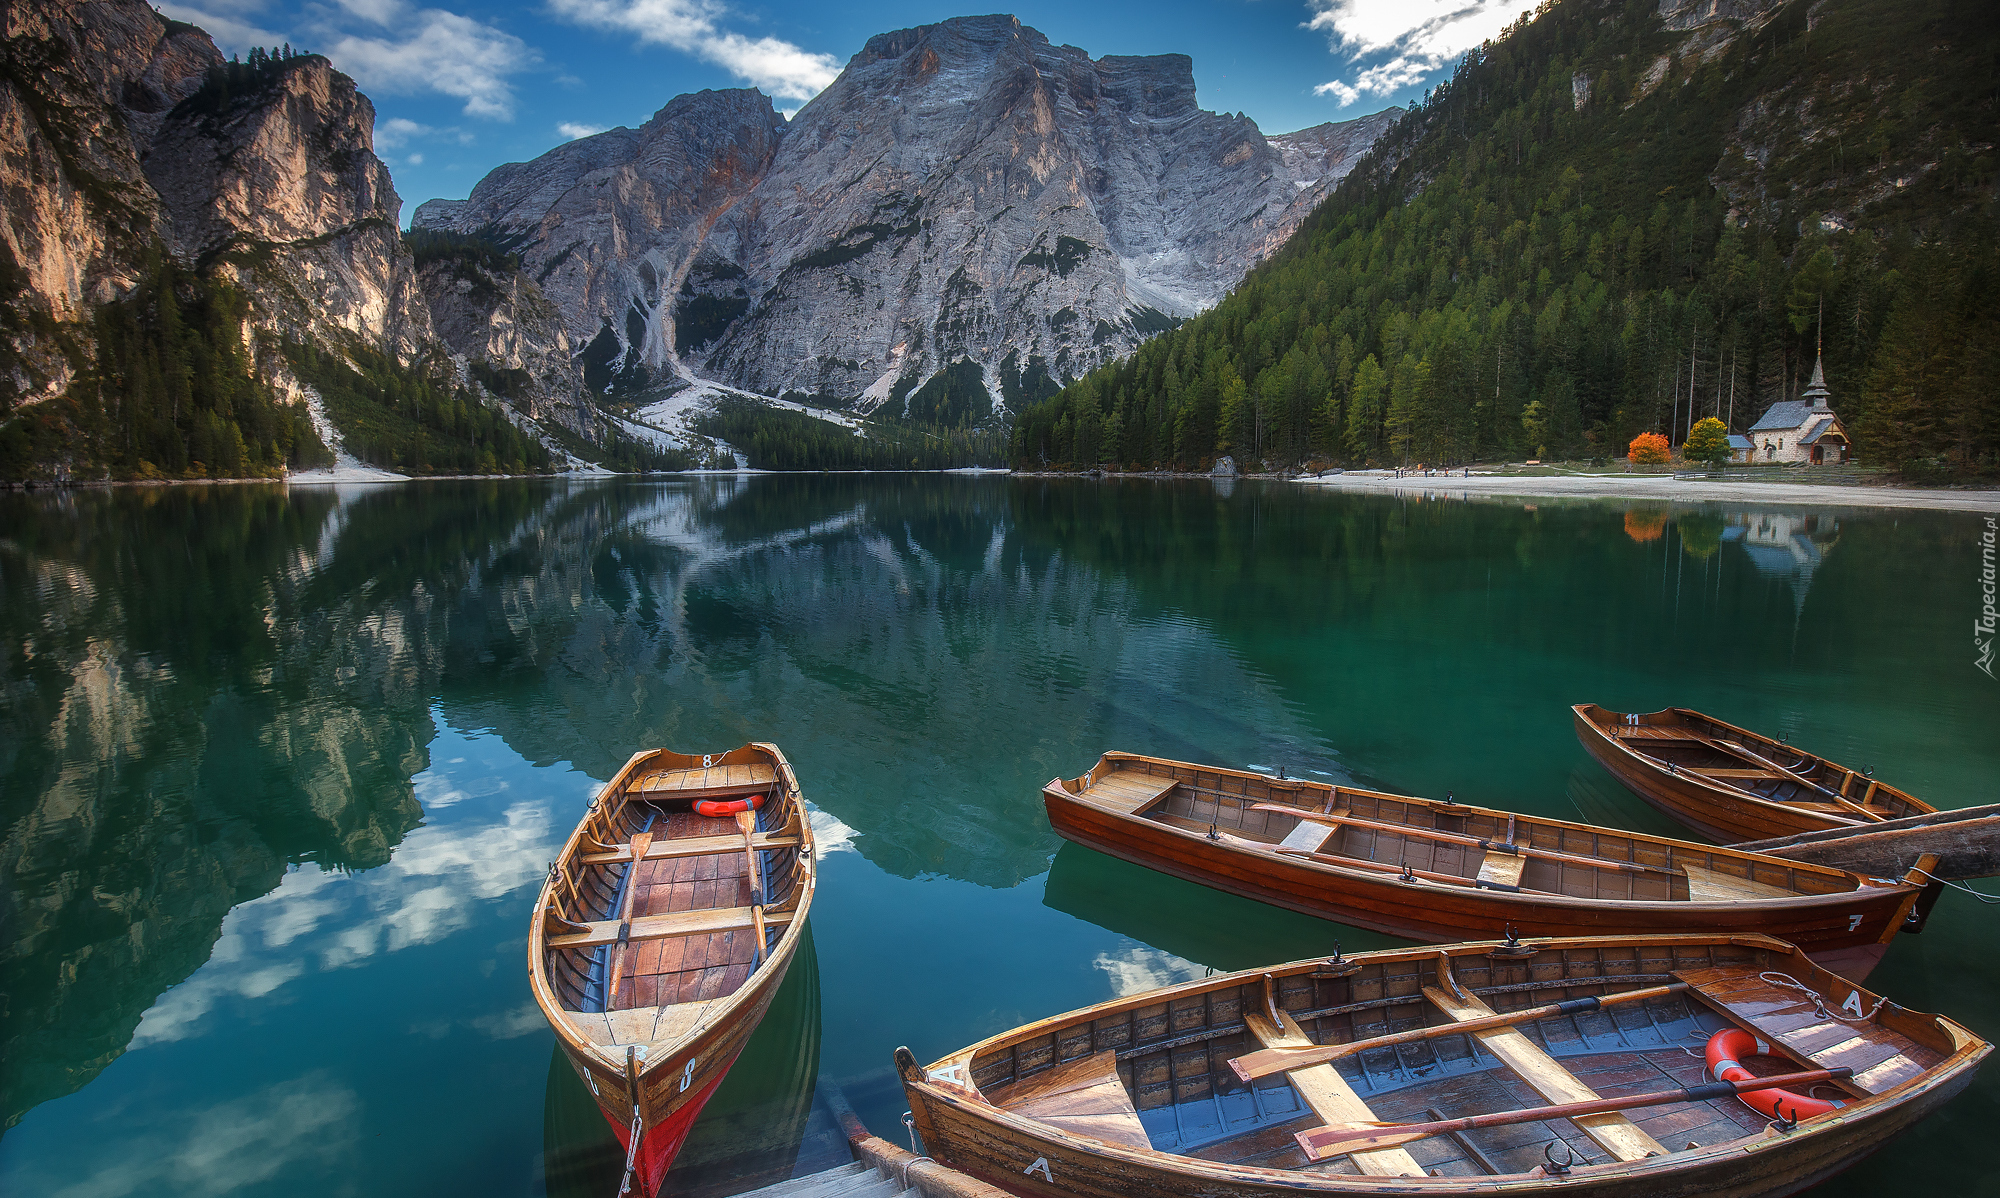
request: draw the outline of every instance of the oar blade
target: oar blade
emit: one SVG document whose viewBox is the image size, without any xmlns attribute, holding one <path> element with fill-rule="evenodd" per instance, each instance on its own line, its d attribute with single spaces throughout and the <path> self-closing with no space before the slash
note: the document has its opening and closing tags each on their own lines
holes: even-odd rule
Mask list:
<svg viewBox="0 0 2000 1198">
<path fill-rule="evenodd" d="M 1371 1149 L 1395 1147 L 1424 1138 L 1433 1133 L 1428 1131 L 1399 1131 L 1394 1123 L 1348 1122 L 1328 1125 L 1296 1133 L 1294 1137 L 1310 1160 L 1320 1160 Z"/>
<path fill-rule="evenodd" d="M 1240 1081 L 1247 1082 L 1330 1060 L 1337 1049 L 1323 1048 L 1274 1048 L 1259 1050 L 1231 1060 L 1227 1063 Z"/>
</svg>

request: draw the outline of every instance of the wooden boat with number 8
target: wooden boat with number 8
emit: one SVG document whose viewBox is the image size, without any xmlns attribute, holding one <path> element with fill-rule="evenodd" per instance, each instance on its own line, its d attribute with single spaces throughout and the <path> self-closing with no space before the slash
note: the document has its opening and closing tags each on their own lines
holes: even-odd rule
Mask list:
<svg viewBox="0 0 2000 1198">
<path fill-rule="evenodd" d="M 1760 840 L 1836 828 L 1863 829 L 1876 823 L 1934 813 L 1934 807 L 1863 773 L 1689 709 L 1673 708 L 1651 713 L 1621 713 L 1587 703 L 1572 707 L 1577 736 L 1586 750 L 1627 788 L 1657 809 L 1705 836 L 1726 843 Z"/>
<path fill-rule="evenodd" d="M 897 1066 L 924 1151 L 941 1163 L 1028 1198 L 1293 1198 L 1301 1194 L 1555 1194 L 1629 1198 L 1700 1194 L 1740 1198 L 1797 1193 L 1855 1163 L 1966 1088 L 1991 1046 L 1956 1022 L 1903 1009 L 1817 967 L 1796 947 L 1763 935 L 1553 939 L 1386 950 L 1221 975 L 1113 1000 L 996 1035 L 924 1067 L 899 1048 Z"/>
<path fill-rule="evenodd" d="M 601 791 L 551 867 L 531 922 L 528 951 L 531 988 L 567 1056 L 627 1151 L 625 1184 L 653 1198 L 694 1121 L 764 1015 L 799 945 L 815 884 L 812 832 L 796 777 L 776 745 L 754 743 L 721 755 L 688 755 L 659 750 L 637 753 Z"/>
<path fill-rule="evenodd" d="M 1114 752 L 1079 779 L 1053 779 L 1043 790 L 1052 828 L 1069 840 L 1191 881 L 1301 912 L 1414 940 L 1442 943 L 1470 936 L 1660 934 L 1683 931 L 1762 932 L 1799 944 L 1825 965 L 1856 981 L 1866 977 L 1898 930 L 1913 925 L 1934 859 L 1920 859 L 1908 879 L 1866 878 L 1834 868 L 1663 838 L 1464 805 Z"/>
</svg>

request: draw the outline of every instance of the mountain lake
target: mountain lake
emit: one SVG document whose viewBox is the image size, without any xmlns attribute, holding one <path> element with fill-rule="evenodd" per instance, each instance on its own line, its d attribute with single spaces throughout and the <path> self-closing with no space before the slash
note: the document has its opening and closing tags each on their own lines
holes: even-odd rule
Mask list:
<svg viewBox="0 0 2000 1198">
<path fill-rule="evenodd" d="M 2000 772 L 2000 685 L 1973 665 L 1983 517 L 1948 512 L 1336 494 L 1279 483 L 898 475 L 773 475 L 632 480 L 119 488 L 0 495 L 5 942 L 3 1192 L 15 1195 L 612 1195 L 622 1155 L 529 996 L 524 965 L 526 921 L 545 869 L 598 786 L 638 748 L 720 751 L 757 738 L 786 750 L 815 809 L 822 871 L 809 940 L 764 1024 L 697 1126 L 669 1185 L 680 1195 L 727 1195 L 828 1163 L 813 1087 L 837 1084 L 877 1135 L 906 1142 L 890 1053 L 907 1044 L 921 1061 L 1035 1018 L 1207 972 L 1383 946 L 1390 939 L 1210 891 L 1064 843 L 1047 828 L 1038 789 L 1114 748 L 1369 786 L 1682 836 L 1594 764 L 1573 737 L 1568 704 L 1696 708 L 1860 767 L 1943 808 L 1993 801 Z M 2000 1038 L 2000 962 L 1991 910 L 1948 891 L 1922 935 L 1898 938 L 1870 986 Z M 1818 1194 L 1991 1193 L 2000 1073 L 1991 1067 L 1966 1095 Z"/>
</svg>

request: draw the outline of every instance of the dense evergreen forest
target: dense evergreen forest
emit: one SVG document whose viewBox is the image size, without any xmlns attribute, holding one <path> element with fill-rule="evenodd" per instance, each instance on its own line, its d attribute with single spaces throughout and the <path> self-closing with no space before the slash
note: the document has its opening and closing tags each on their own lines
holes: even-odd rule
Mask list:
<svg viewBox="0 0 2000 1198">
<path fill-rule="evenodd" d="M 695 422 L 696 432 L 724 440 L 747 455 L 751 468 L 775 470 L 862 470 L 937 469 L 1002 465 L 1006 455 L 1006 435 L 1002 432 L 904 424 L 885 417 L 866 421 L 861 437 L 839 425 L 803 413 L 746 400 L 724 400 Z"/>
<path fill-rule="evenodd" d="M 302 405 L 280 402 L 270 388 L 253 378 L 241 336 L 248 298 L 224 281 L 204 279 L 180 265 L 156 243 L 146 252 L 141 283 L 126 298 L 99 307 L 90 326 L 72 335 L 96 338 L 94 365 L 82 373 L 63 396 L 27 407 L 0 425 L 0 479 L 32 477 L 40 463 L 67 462 L 75 477 L 162 478 L 268 477 L 333 461 Z"/>
<path fill-rule="evenodd" d="M 319 393 L 330 417 L 342 431 L 346 448 L 363 461 L 410 474 L 517 473 L 549 469 L 549 450 L 501 412 L 479 401 L 468 389 L 403 369 L 389 357 L 359 346 L 349 348 L 346 360 L 305 343 L 288 342 L 283 350 L 296 375 Z"/>
<path fill-rule="evenodd" d="M 1705 415 L 1744 430 L 1773 401 L 1796 398 L 1823 339 L 1827 379 L 1862 459 L 1925 474 L 2000 470 L 2000 251 L 1993 130 L 2000 127 L 2000 7 L 1983 0 L 1908 5 L 1891 0 L 1789 0 L 1755 27 L 1714 23 L 1688 34 L 1665 29 L 1653 0 L 1556 0 L 1477 52 L 1391 131 L 1286 245 L 1216 308 L 1029 408 L 1016 420 L 1011 453 L 1020 467 L 1114 464 L 1200 468 L 1223 452 L 1248 462 L 1447 463 L 1497 456 L 1612 456 L 1640 431 L 1665 432 L 1676 446 Z"/>
</svg>

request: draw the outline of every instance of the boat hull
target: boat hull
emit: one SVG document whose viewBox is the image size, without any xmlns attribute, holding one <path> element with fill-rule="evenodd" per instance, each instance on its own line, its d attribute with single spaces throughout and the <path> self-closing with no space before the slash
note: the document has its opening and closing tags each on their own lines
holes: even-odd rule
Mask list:
<svg viewBox="0 0 2000 1198">
<path fill-rule="evenodd" d="M 774 745 L 758 744 L 712 758 L 718 771 L 753 762 L 771 765 L 764 811 L 782 825 L 782 847 L 758 849 L 767 860 L 782 853 L 787 861 L 764 877 L 778 888 L 758 918 L 784 927 L 759 962 L 730 965 L 750 931 L 744 928 L 662 941 L 632 950 L 633 976 L 650 960 L 657 971 L 665 954 L 689 963 L 691 981 L 677 1003 L 585 1013 L 560 988 L 550 967 L 549 930 L 585 927 L 573 919 L 564 925 L 551 916 L 559 879 L 568 877 L 579 863 L 620 865 L 602 846 L 616 840 L 609 812 L 633 798 L 658 803 L 661 790 L 634 780 L 636 768 L 707 770 L 710 758 L 653 753 L 637 754 L 607 787 L 566 847 L 544 889 L 529 944 L 531 984 L 564 1054 L 629 1154 L 635 1097 L 644 1130 L 634 1162 L 637 1192 L 654 1198 L 697 1118 L 763 1019 L 786 976 L 803 937 L 816 873 L 810 829 L 791 767 Z M 698 837 L 689 857 L 729 860 L 748 853 L 738 844 L 720 852 Z M 703 943 L 701 958 L 684 957 L 680 943 Z M 725 881 L 700 882 L 719 895 Z M 729 981 L 735 969 L 744 970 L 740 984 Z M 714 867 L 705 867 L 704 878 L 719 878 Z M 646 945 L 635 930 L 633 944 Z"/>
<path fill-rule="evenodd" d="M 940 1163 L 1025 1198 L 1101 1198 L 1137 1194 L 1179 1198 L 1277 1198 L 1302 1194 L 1583 1194 L 1609 1198 L 1710 1195 L 1752 1198 L 1798 1193 L 1855 1164 L 1965 1090 L 1991 1046 L 1947 1019 L 1894 1008 L 1869 1040 L 1925 1055 L 1920 1070 L 1852 1088 L 1848 1105 L 1775 1132 L 1753 1115 L 1725 1114 L 1726 1132 L 1690 1097 L 1667 1113 L 1627 1112 L 1660 1136 L 1659 1152 L 1644 1151 L 1649 1139 L 1552 1175 L 1533 1148 L 1555 1125 L 1475 1145 L 1432 1139 L 1430 1153 L 1346 1162 L 1362 1172 L 1305 1169 L 1302 1157 L 1281 1165 L 1278 1151 L 1301 1126 L 1328 1119 L 1319 1107 L 1297 1121 L 1283 1104 L 1263 1123 L 1237 1123 L 1244 1150 L 1214 1155 L 1215 1139 L 1197 1131 L 1183 1156 L 1181 1112 L 1241 1091 L 1218 1060 L 1238 1057 L 1280 1024 L 1325 1045 L 1383 1032 L 1385 1008 L 1419 1001 L 1408 992 L 1435 968 L 1439 990 L 1484 994 L 1497 1006 L 1524 1007 L 1596 989 L 1631 992 L 1675 977 L 1688 979 L 1687 1009 L 1662 1006 L 1620 1028 L 1615 1017 L 1593 1026 L 1598 1045 L 1562 1059 L 1601 1062 L 1594 1078 L 1625 1077 L 1623 1061 L 1679 1057 L 1680 1019 L 1723 1010 L 1765 1011 L 1755 996 L 1729 1007 L 1737 982 L 1714 982 L 1714 975 L 1773 976 L 1826 990 L 1831 980 L 1795 958 L 1796 948 L 1764 936 L 1552 939 L 1521 946 L 1467 943 L 1440 949 L 1394 949 L 1225 974 L 1111 1000 L 1001 1033 L 922 1068 L 905 1050 L 897 1053 L 898 1071 L 924 1151 Z M 1348 1102 L 1334 1118 L 1404 1121 L 1423 1103 L 1514 1102 L 1475 1083 L 1482 1069 L 1577 1082 L 1562 1065 L 1483 1034 L 1495 1064 L 1410 1048 L 1349 1073 L 1354 1087 L 1303 1067 L 1290 1079 L 1305 1102 Z M 1037 1082 L 1113 1053 L 1121 1095 L 1074 1089 L 1067 1104 L 1054 1102 Z M 1556 1054 L 1561 1033 L 1587 1039 L 1585 1026 L 1557 1013 L 1534 1036 Z M 1699 1079 L 1698 1065 L 1662 1066 L 1685 1084 Z M 1424 1176 L 1426 1160 L 1443 1165 L 1453 1176 Z M 1117 1131 L 1121 1097 L 1131 1136 Z M 1134 1126 L 1171 1105 L 1174 1116 Z M 1449 1118 L 1482 1111 L 1474 1104 L 1453 1110 Z M 1855 1047 L 1824 1041 L 1828 1055 Z M 1804 1052 L 1806 1040 L 1794 1038 L 1785 1051 Z"/>
<path fill-rule="evenodd" d="M 1572 708 L 1577 737 L 1585 750 L 1626 788 L 1657 810 L 1719 844 L 1757 841 L 1831 829 L 1853 829 L 1869 826 L 1857 820 L 1840 818 L 1764 798 L 1687 773 L 1673 771 L 1624 745 L 1590 714 L 1618 715 L 1589 704 Z M 1897 792 L 1898 798 L 1925 813 L 1930 809 Z M 1763 741 L 1744 730 L 1731 728 L 1750 741 Z"/>
<path fill-rule="evenodd" d="M 1299 1194 L 1382 1195 L 1397 1193 L 1476 1193 L 1502 1181 L 1509 1195 L 1559 1192 L 1569 1198 L 1769 1198 L 1801 1192 L 1858 1163 L 1965 1089 L 1975 1074 L 1969 1067 L 1932 1082 L 1903 1102 L 1874 1115 L 1824 1128 L 1802 1128 L 1788 1136 L 1773 1135 L 1754 1150 L 1720 1149 L 1704 1160 L 1630 1163 L 1582 1167 L 1560 1177 L 1535 1178 L 1529 1173 L 1486 1179 L 1422 1179 L 1307 1174 L 1248 1168 L 1188 1168 L 1189 1158 L 1124 1149 L 1083 1137 L 1043 1133 L 1032 1122 L 925 1081 L 905 1080 L 905 1093 L 921 1133 L 925 1152 L 941 1163 L 1025 1198 L 1126 1198 L 1137 1193 L 1161 1198 L 1298 1198 Z"/>
<path fill-rule="evenodd" d="M 1822 963 L 1858 982 L 1873 967 L 1921 892 L 1915 886 L 1872 886 L 1840 893 L 1724 902 L 1590 900 L 1518 891 L 1403 883 L 1394 873 L 1372 873 L 1242 847 L 1136 814 L 1110 811 L 1082 800 L 1054 781 L 1043 792 L 1050 825 L 1063 838 L 1171 876 L 1302 913 L 1421 942 L 1440 943 L 1479 938 L 1671 934 L 1690 931 L 1773 935 L 1798 945 Z"/>
</svg>

